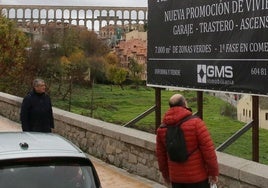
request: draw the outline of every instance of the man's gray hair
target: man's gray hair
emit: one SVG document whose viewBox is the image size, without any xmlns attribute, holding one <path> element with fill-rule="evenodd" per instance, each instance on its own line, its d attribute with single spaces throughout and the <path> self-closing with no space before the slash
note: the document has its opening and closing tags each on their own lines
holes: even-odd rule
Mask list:
<svg viewBox="0 0 268 188">
<path fill-rule="evenodd" d="M 174 94 L 169 100 L 169 106 L 172 107 L 177 106 L 181 106 L 186 107 L 186 101 L 184 97 L 185 96 L 183 96 L 180 94 Z"/>
<path fill-rule="evenodd" d="M 45 83 L 46 82 L 42 79 L 39 78 L 35 79 L 34 79 L 32 84 L 33 86 L 34 87 L 35 87 L 41 84 Z"/>
</svg>

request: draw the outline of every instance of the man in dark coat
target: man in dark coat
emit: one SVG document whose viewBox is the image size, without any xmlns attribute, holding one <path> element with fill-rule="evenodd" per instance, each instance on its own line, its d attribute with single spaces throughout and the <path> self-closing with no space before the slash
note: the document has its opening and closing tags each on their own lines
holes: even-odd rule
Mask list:
<svg viewBox="0 0 268 188">
<path fill-rule="evenodd" d="M 49 96 L 45 93 L 46 91 L 46 86 L 44 80 L 40 79 L 35 79 L 33 82 L 33 90 L 27 94 L 27 95 L 23 100 L 21 108 L 20 117 L 20 118 L 22 125 L 22 131 L 37 132 L 51 132 L 51 129 L 54 128 L 54 120 L 53 116 L 51 100 Z"/>
</svg>

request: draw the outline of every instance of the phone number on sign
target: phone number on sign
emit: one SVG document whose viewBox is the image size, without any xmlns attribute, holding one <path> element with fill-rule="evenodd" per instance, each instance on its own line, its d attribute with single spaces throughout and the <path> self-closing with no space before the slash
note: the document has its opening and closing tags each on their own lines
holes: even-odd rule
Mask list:
<svg viewBox="0 0 268 188">
<path fill-rule="evenodd" d="M 263 76 L 267 76 L 267 68 L 251 68 L 251 75 Z"/>
</svg>

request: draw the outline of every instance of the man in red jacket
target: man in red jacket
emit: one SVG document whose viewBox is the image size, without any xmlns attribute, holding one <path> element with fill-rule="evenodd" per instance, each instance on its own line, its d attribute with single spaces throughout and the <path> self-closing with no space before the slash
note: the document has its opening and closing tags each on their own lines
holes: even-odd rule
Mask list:
<svg viewBox="0 0 268 188">
<path fill-rule="evenodd" d="M 166 137 L 167 128 L 157 128 L 156 147 L 156 151 L 159 168 L 166 183 L 172 184 L 172 188 L 209 188 L 211 183 L 218 183 L 219 170 L 215 148 L 209 132 L 204 122 L 199 118 L 191 118 L 180 125 L 182 130 L 183 130 L 188 153 L 191 153 L 187 161 L 183 162 L 179 162 L 171 161 L 167 153 L 165 141 Z M 184 97 L 179 94 L 175 94 L 170 98 L 169 103 L 170 108 L 164 115 L 162 123 L 170 126 L 174 125 L 184 118 L 192 114 L 191 110 L 187 107 L 187 103 Z"/>
</svg>

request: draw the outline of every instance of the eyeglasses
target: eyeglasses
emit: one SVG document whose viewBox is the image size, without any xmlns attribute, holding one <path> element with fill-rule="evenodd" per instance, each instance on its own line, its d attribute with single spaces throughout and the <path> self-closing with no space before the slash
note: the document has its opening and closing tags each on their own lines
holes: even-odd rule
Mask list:
<svg viewBox="0 0 268 188">
<path fill-rule="evenodd" d="M 35 87 L 45 87 L 47 85 L 43 84 L 40 84 Z"/>
</svg>

